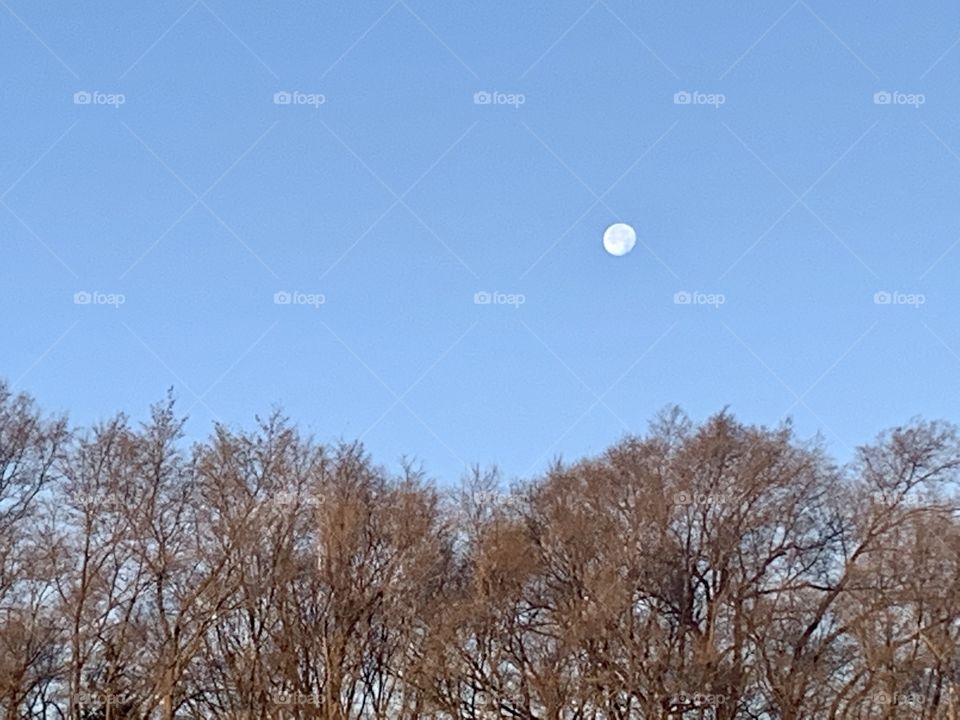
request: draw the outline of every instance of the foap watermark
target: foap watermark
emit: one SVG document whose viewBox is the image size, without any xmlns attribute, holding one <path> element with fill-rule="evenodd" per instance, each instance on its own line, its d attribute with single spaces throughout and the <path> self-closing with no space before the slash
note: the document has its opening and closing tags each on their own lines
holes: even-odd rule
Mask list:
<svg viewBox="0 0 960 720">
<path fill-rule="evenodd" d="M 320 497 L 300 495 L 287 491 L 281 491 L 271 496 L 263 498 L 261 502 L 254 508 L 253 513 L 270 516 L 286 516 L 291 515 L 299 508 L 318 508 L 321 502 Z"/>
<path fill-rule="evenodd" d="M 925 705 L 925 698 L 920 692 L 912 692 L 902 693 L 896 692 L 892 693 L 880 691 L 875 697 L 876 701 L 881 705 L 911 706 L 918 707 Z"/>
<path fill-rule="evenodd" d="M 107 93 L 99 91 L 92 91 L 83 90 L 73 93 L 73 103 L 76 105 L 86 105 L 109 106 L 117 108 L 126 103 L 126 96 L 121 93 Z"/>
<path fill-rule="evenodd" d="M 511 106 L 517 109 L 526 102 L 526 96 L 521 93 L 507 93 L 496 91 L 478 91 L 473 94 L 473 103 L 476 105 L 504 105 Z"/>
<path fill-rule="evenodd" d="M 280 290 L 274 293 L 272 302 L 276 305 L 304 305 L 311 306 L 318 310 L 321 305 L 326 304 L 326 298 L 324 294 L 320 293 L 307 293 L 295 290 L 291 291 Z"/>
<path fill-rule="evenodd" d="M 675 93 L 673 97 L 673 103 L 676 105 L 708 105 L 717 108 L 726 103 L 726 98 L 724 94 L 720 93 L 706 93 L 698 91 L 692 91 L 682 90 Z"/>
<path fill-rule="evenodd" d="M 882 90 L 873 93 L 873 103 L 876 105 L 903 105 L 912 106 L 918 108 L 925 103 L 926 99 L 924 94 L 920 93 L 906 93 L 898 91 L 892 91 Z"/>
<path fill-rule="evenodd" d="M 472 298 L 475 305 L 506 305 L 518 308 L 526 302 L 526 298 L 524 294 L 514 293 L 505 293 L 497 291 L 490 292 L 486 291 L 477 291 Z"/>
<path fill-rule="evenodd" d="M 85 692 L 80 692 L 71 696 L 73 704 L 77 706 L 93 706 L 110 705 L 115 706 L 135 703 L 140 699 L 132 693 L 107 693 L 89 691 Z"/>
<path fill-rule="evenodd" d="M 706 293 L 698 291 L 690 291 L 682 290 L 674 293 L 673 298 L 674 305 L 703 305 L 712 306 L 717 309 L 726 302 L 726 298 L 724 294 L 720 293 Z"/>
<path fill-rule="evenodd" d="M 882 290 L 874 293 L 873 298 L 874 305 L 886 305 L 911 306 L 917 309 L 926 303 L 926 296 L 921 293 L 908 293 L 897 291 L 890 291 Z"/>
<path fill-rule="evenodd" d="M 124 294 L 120 293 L 106 293 L 98 291 L 91 291 L 81 290 L 73 293 L 73 303 L 76 305 L 101 305 L 112 306 L 117 309 L 126 302 L 126 298 Z"/>
<path fill-rule="evenodd" d="M 672 708 L 694 709 L 701 708 L 716 707 L 726 702 L 726 696 L 721 694 L 696 692 L 684 692 L 686 691 L 673 694 L 669 696 L 669 703 Z"/>
<path fill-rule="evenodd" d="M 309 705 L 320 706 L 320 699 L 318 693 L 308 694 L 297 692 L 279 692 L 272 695 L 273 702 L 278 705 Z"/>
<path fill-rule="evenodd" d="M 282 90 L 273 93 L 273 103 L 276 105 L 302 105 L 311 106 L 317 109 L 322 105 L 326 103 L 326 95 L 318 93 L 305 93 L 297 90 L 291 91 Z"/>
<path fill-rule="evenodd" d="M 737 497 L 734 493 L 726 490 L 714 489 L 704 492 L 689 490 L 678 490 L 672 495 L 674 503 L 679 506 L 694 506 L 703 507 L 709 505 L 727 505 L 736 503 Z"/>
<path fill-rule="evenodd" d="M 73 505 L 78 508 L 85 510 L 96 509 L 105 512 L 116 512 L 130 505 L 117 496 L 100 492 L 102 493 L 83 493 L 72 496 Z"/>
</svg>

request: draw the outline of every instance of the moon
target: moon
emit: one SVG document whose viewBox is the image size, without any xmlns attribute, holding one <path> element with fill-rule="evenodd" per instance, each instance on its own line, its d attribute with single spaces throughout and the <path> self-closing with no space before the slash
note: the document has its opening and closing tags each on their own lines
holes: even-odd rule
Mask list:
<svg viewBox="0 0 960 720">
<path fill-rule="evenodd" d="M 630 225 L 623 223 L 611 224 L 604 232 L 603 237 L 603 246 L 608 253 L 614 256 L 621 256 L 625 255 L 631 251 L 635 245 L 636 241 L 636 232 Z"/>
</svg>

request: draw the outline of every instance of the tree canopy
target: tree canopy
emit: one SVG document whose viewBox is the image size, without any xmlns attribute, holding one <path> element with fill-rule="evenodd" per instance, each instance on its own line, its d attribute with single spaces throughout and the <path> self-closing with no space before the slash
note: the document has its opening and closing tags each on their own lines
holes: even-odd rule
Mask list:
<svg viewBox="0 0 960 720">
<path fill-rule="evenodd" d="M 764 720 L 957 719 L 960 715 L 960 529 L 956 488 L 960 443 L 953 425 L 917 419 L 890 430 L 840 464 L 816 441 L 799 440 L 788 423 L 772 428 L 747 425 L 723 411 L 698 424 L 674 408 L 660 413 L 642 435 L 622 439 L 600 456 L 554 464 L 540 476 L 506 485 L 495 470 L 476 468 L 463 478 L 434 482 L 411 464 L 391 470 L 375 464 L 360 444 L 320 445 L 277 412 L 244 431 L 216 425 L 207 440 L 187 446 L 173 400 L 161 401 L 142 425 L 121 415 L 88 429 L 43 414 L 32 399 L 0 383 L 0 719 L 126 720 L 147 718 L 470 720 Z"/>
</svg>

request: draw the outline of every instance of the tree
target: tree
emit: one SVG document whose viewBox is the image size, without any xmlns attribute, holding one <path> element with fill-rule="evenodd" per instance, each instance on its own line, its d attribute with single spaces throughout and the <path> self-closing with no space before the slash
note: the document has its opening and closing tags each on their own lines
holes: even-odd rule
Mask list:
<svg viewBox="0 0 960 720">
<path fill-rule="evenodd" d="M 135 427 L 122 415 L 87 430 L 42 417 L 31 399 L 0 386 L 0 720 L 172 720 L 176 718 L 370 720 L 900 720 L 959 720 L 960 703 L 960 528 L 957 489 L 960 443 L 953 425 L 916 420 L 883 434 L 843 466 L 830 459 L 819 440 L 799 441 L 789 423 L 773 428 L 745 425 L 725 411 L 696 424 L 674 407 L 658 416 L 644 435 L 624 438 L 600 456 L 551 465 L 542 475 L 503 488 L 497 470 L 472 469 L 458 489 L 442 492 L 409 462 L 395 473 L 375 464 L 360 444 L 319 445 L 276 412 L 247 432 L 216 425 L 210 438 L 187 447 L 172 398 L 153 407 L 148 422 Z"/>
<path fill-rule="evenodd" d="M 64 418 L 44 419 L 30 398 L 22 394 L 14 395 L 5 383 L 0 382 L 0 707 L 5 716 L 14 718 L 41 704 L 53 678 L 57 646 L 56 619 L 50 608 L 52 573 L 45 556 L 40 517 L 42 496 L 59 480 L 59 462 L 69 435 Z"/>
</svg>

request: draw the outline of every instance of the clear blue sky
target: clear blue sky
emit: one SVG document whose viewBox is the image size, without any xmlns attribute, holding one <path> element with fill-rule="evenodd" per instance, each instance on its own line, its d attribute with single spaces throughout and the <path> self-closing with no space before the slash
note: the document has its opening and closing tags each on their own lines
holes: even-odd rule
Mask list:
<svg viewBox="0 0 960 720">
<path fill-rule="evenodd" d="M 804 436 L 822 431 L 837 456 L 915 414 L 960 420 L 960 296 L 960 4 L 943 0 L 914 3 L 767 0 L 741 3 L 376 0 L 352 3 L 187 1 L 76 3 L 0 0 L 0 304 L 0 374 L 53 410 L 86 424 L 123 409 L 138 418 L 171 384 L 188 414 L 190 436 L 204 437 L 215 420 L 242 427 L 277 403 L 321 441 L 362 437 L 378 460 L 393 466 L 403 453 L 418 457 L 434 477 L 454 481 L 465 463 L 500 464 L 508 477 L 528 474 L 559 452 L 568 458 L 601 450 L 672 402 L 700 418 L 727 405 L 744 420 L 772 424 L 789 413 Z M 633 224 L 639 243 L 618 259 L 603 252 L 601 232 L 614 221 Z M 282 290 L 324 297 L 322 306 L 274 303 Z M 474 303 L 475 292 L 522 295 L 523 305 Z M 674 303 L 683 291 L 722 296 L 723 305 Z M 274 104 L 280 91 L 298 92 L 297 103 Z M 476 105 L 473 94 L 486 91 L 502 102 Z M 702 101 L 676 105 L 673 95 L 684 90 Z M 74 293 L 96 291 L 93 303 L 76 304 Z"/>
</svg>

